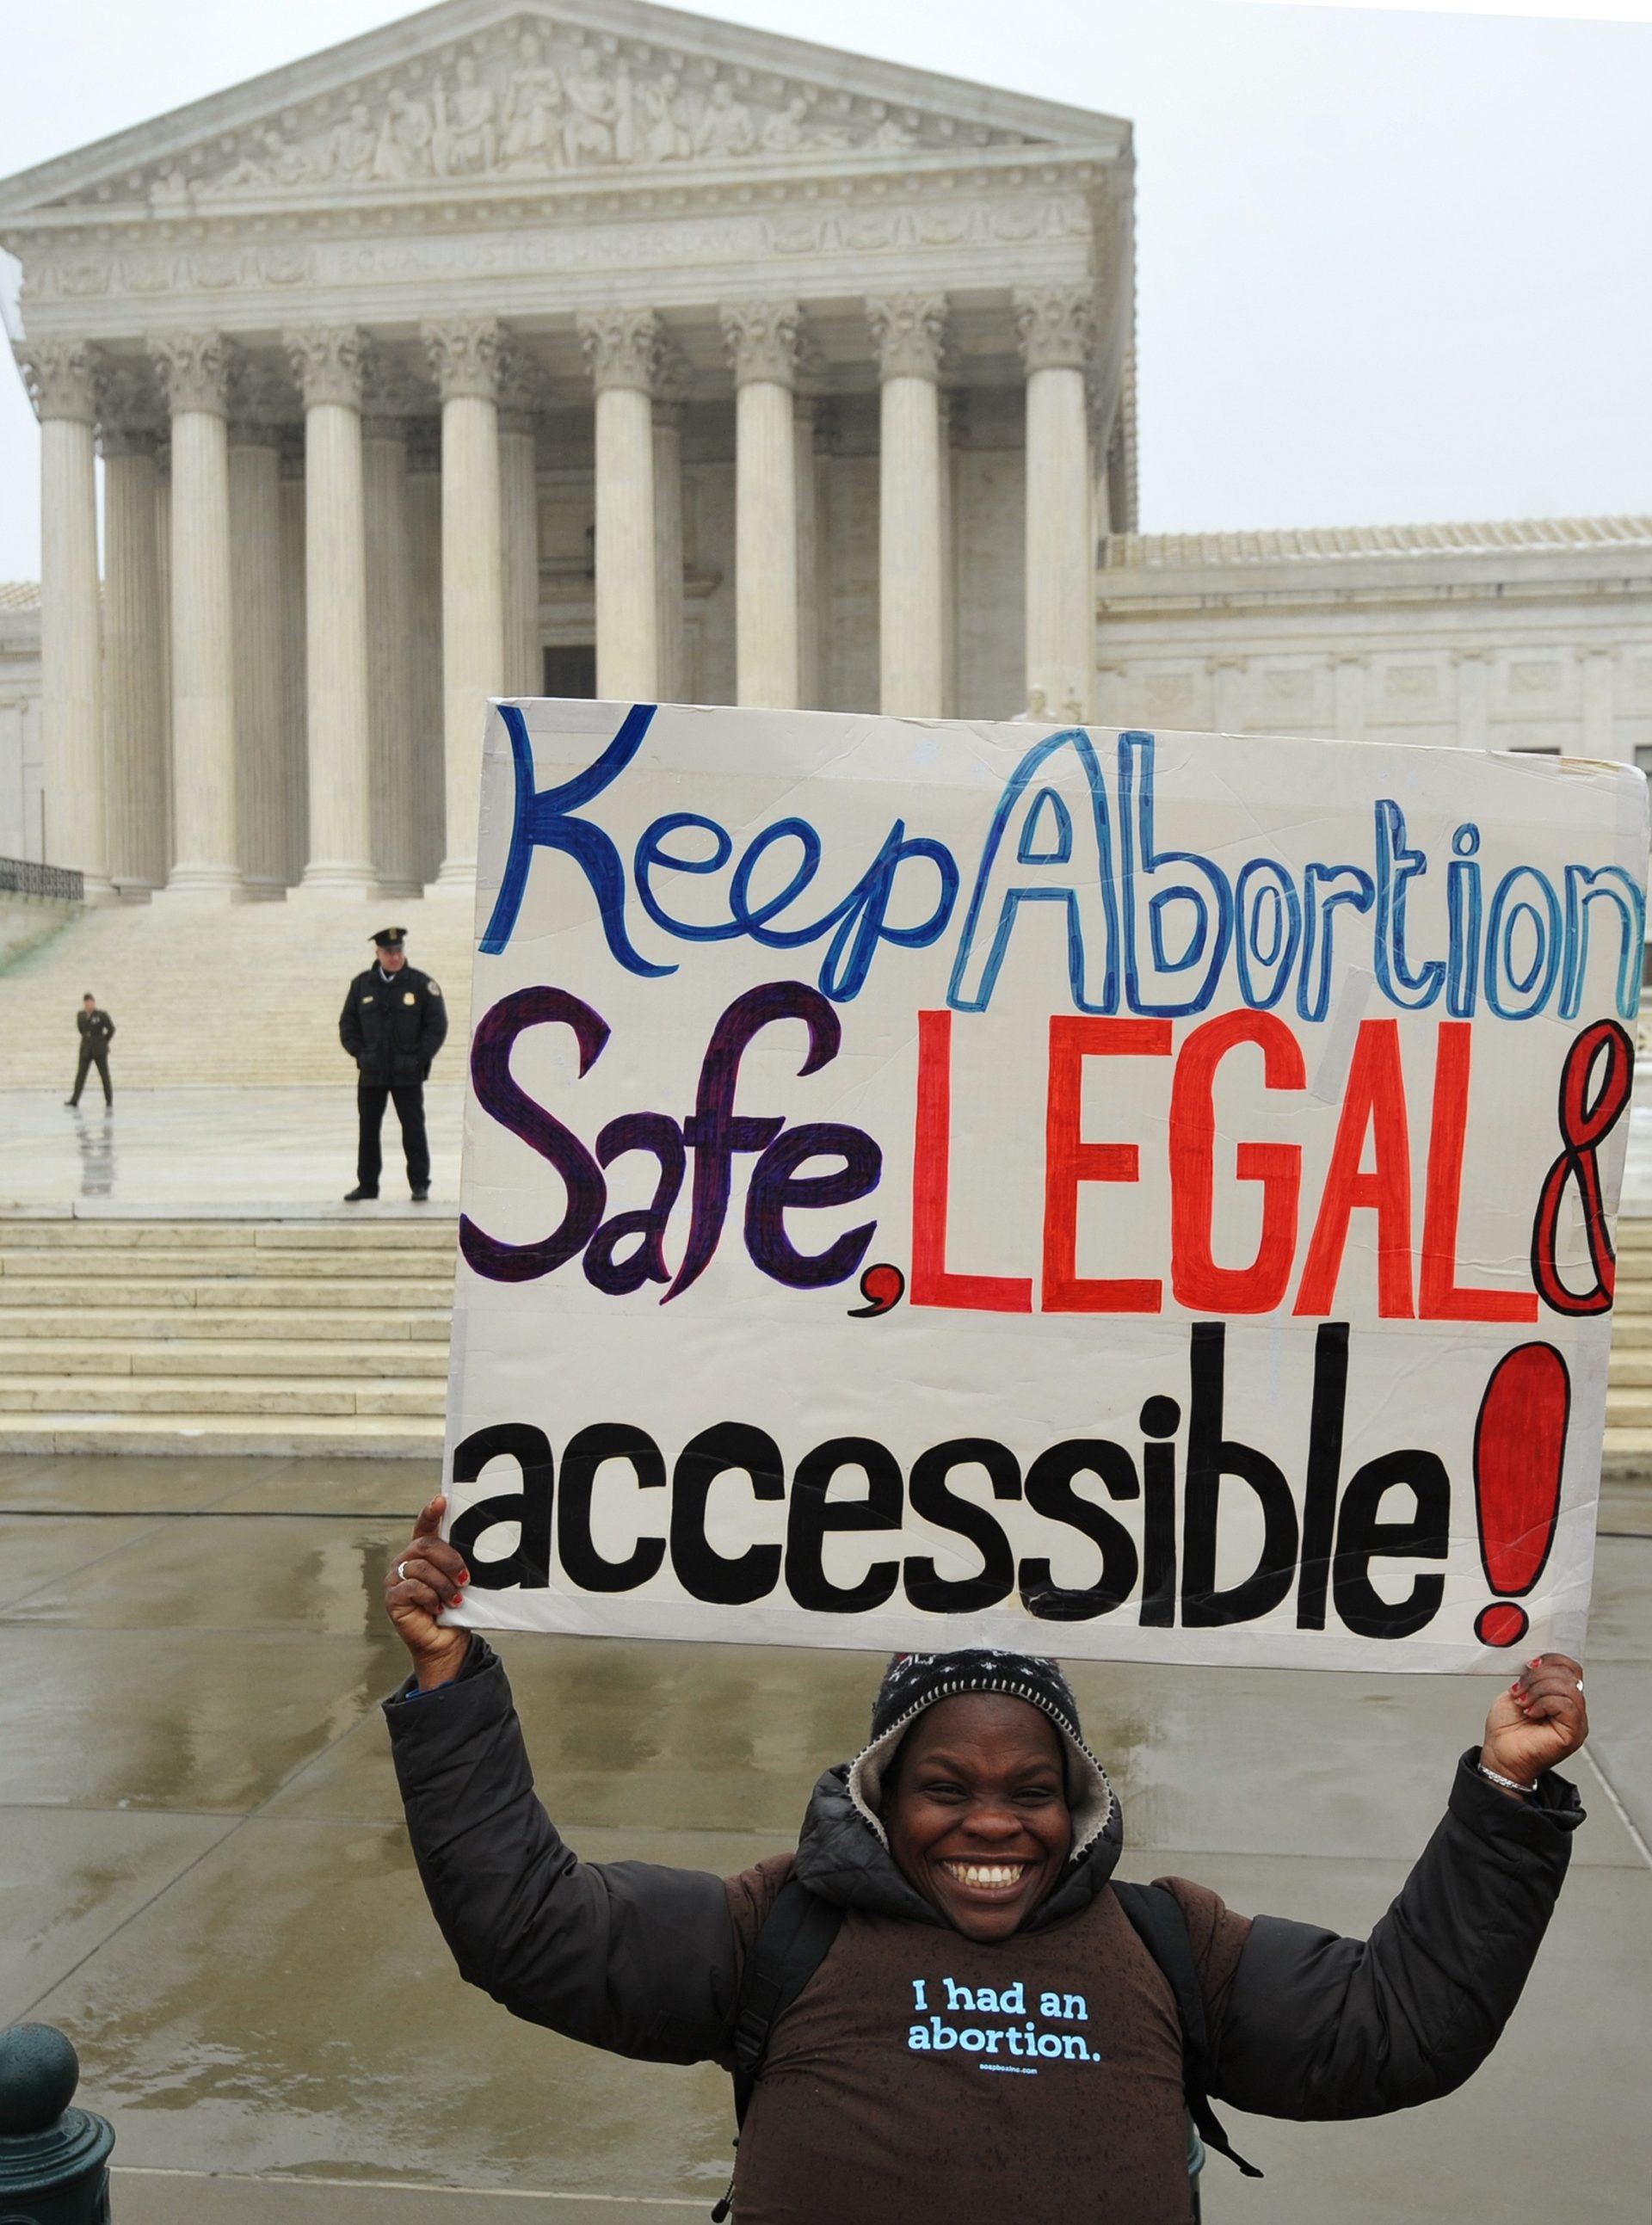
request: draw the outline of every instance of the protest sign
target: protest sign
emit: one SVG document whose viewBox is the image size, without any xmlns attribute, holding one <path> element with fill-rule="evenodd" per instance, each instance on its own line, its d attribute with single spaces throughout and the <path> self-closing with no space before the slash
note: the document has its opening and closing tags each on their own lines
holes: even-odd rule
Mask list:
<svg viewBox="0 0 1652 2225">
<path fill-rule="evenodd" d="M 491 713 L 484 764 L 473 1017 L 446 1468 L 451 1532 L 472 1572 L 462 1622 L 566 1632 L 870 1647 L 995 1644 L 1087 1657 L 1458 1670 L 1584 1641 L 1605 1405 L 1613 1252 L 1643 958 L 1646 783 L 1626 767 L 1393 746 L 592 703 L 522 702 Z"/>
</svg>

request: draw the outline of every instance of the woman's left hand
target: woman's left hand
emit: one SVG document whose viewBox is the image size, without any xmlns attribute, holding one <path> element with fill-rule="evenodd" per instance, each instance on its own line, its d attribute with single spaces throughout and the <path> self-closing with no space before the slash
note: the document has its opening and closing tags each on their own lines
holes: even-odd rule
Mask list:
<svg viewBox="0 0 1652 2225">
<path fill-rule="evenodd" d="M 1537 1777 L 1582 1747 L 1589 1731 L 1581 1666 L 1566 1656 L 1549 1652 L 1533 1658 L 1510 1687 L 1499 1694 L 1488 1715 L 1480 1759 L 1484 1766 L 1526 1787 L 1535 1786 Z"/>
</svg>

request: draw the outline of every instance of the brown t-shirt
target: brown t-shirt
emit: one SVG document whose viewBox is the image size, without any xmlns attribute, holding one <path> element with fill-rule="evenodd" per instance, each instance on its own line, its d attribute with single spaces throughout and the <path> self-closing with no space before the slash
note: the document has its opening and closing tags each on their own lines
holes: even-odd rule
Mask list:
<svg viewBox="0 0 1652 2225">
<path fill-rule="evenodd" d="M 738 2146 L 734 2205 L 738 2225 L 1187 2225 L 1190 2215 L 1179 2022 L 1172 1991 L 1111 1894 L 1104 1892 L 1073 1918 L 996 1943 L 974 1943 L 949 1929 L 850 1909 L 822 1966 L 775 2028 Z M 1165 1880 L 1183 1906 L 1216 2039 L 1231 1980 L 1250 1925 L 1210 1892 L 1180 1880 Z M 743 1958 L 792 1864 L 785 1855 L 727 1881 Z"/>
</svg>

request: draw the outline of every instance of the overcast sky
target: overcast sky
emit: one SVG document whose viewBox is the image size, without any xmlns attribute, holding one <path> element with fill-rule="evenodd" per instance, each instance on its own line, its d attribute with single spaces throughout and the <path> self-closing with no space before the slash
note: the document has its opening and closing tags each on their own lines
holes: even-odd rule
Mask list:
<svg viewBox="0 0 1652 2225">
<path fill-rule="evenodd" d="M 1142 525 L 1149 531 L 1652 511 L 1652 25 L 1221 0 L 724 0 L 725 18 L 1130 117 L 1136 130 Z M 73 8 L 0 0 L 0 174 L 20 169 L 405 14 L 392 0 L 77 0 Z M 37 574 L 37 436 L 21 385 L 0 364 L 0 580 Z"/>
</svg>

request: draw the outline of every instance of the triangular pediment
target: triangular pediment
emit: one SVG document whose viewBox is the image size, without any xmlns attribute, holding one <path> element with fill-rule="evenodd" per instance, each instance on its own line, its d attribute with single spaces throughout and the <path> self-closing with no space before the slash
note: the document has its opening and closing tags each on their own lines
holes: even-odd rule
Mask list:
<svg viewBox="0 0 1652 2225">
<path fill-rule="evenodd" d="M 1054 148 L 1110 158 L 1129 149 L 1129 127 L 1118 120 L 628 0 L 569 0 L 552 9 L 510 0 L 450 1 L 0 183 L 0 219 L 137 201 L 162 214 L 263 205 L 328 205 L 657 176 L 661 184 L 687 172 L 802 168 L 971 155 L 983 149 Z"/>
</svg>

